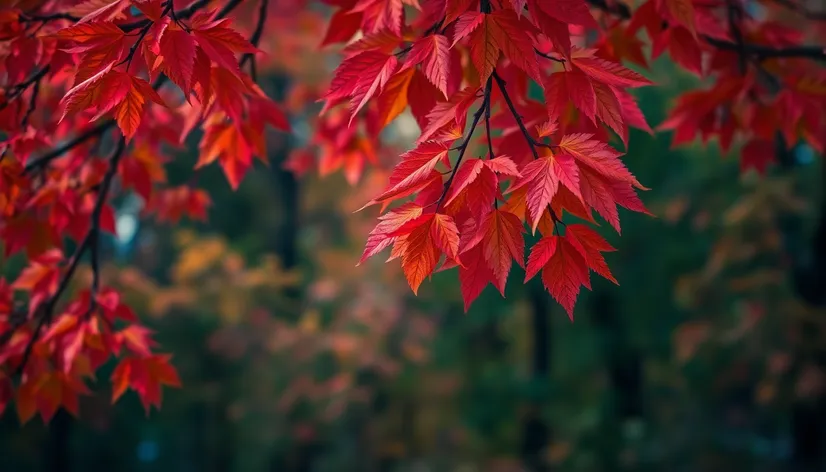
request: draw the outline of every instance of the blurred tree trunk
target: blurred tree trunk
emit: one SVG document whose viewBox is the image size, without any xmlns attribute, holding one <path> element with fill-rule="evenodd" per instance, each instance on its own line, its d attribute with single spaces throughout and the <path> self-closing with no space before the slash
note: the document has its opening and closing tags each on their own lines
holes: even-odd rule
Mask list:
<svg viewBox="0 0 826 472">
<path fill-rule="evenodd" d="M 816 226 L 812 235 L 808 237 L 805 233 L 803 216 L 796 214 L 780 214 L 778 225 L 783 236 L 785 250 L 791 263 L 792 284 L 799 298 L 811 307 L 821 308 L 826 306 L 826 194 L 822 189 L 819 203 Z M 826 395 L 820 394 L 815 399 L 799 400 L 793 405 L 791 413 L 792 459 L 795 469 L 800 472 L 810 472 L 826 470 L 826 424 L 823 420 L 826 416 Z M 791 173 L 800 170 L 795 153 L 796 149 L 788 150 L 782 134 L 778 133 L 776 151 L 782 172 Z M 817 326 L 801 326 L 800 332 L 822 338 L 824 334 Z M 826 371 L 826 353 L 815 353 L 816 364 L 822 371 Z M 826 185 L 826 164 L 820 161 L 821 171 L 821 182 Z M 812 339 L 808 341 L 818 346 L 822 339 Z"/>
<path fill-rule="evenodd" d="M 70 442 L 73 425 L 73 419 L 67 412 L 61 409 L 55 415 L 48 427 L 48 432 L 46 452 L 46 466 L 45 470 L 48 472 L 68 472 L 72 469 L 71 458 Z"/>
<path fill-rule="evenodd" d="M 531 369 L 532 383 L 537 386 L 542 386 L 541 391 L 546 391 L 550 379 L 551 345 L 552 332 L 549 320 L 550 313 L 548 295 L 537 281 L 528 288 L 531 311 L 532 350 L 531 355 Z M 523 463 L 531 472 L 544 472 L 549 470 L 545 455 L 545 449 L 549 446 L 552 436 L 551 428 L 542 416 L 543 397 L 547 399 L 546 395 L 539 395 L 539 398 L 531 399 L 527 412 L 523 420 L 521 454 Z"/>
<path fill-rule="evenodd" d="M 818 472 L 826 470 L 826 414 L 826 395 L 821 391 L 810 398 L 798 398 L 793 405 L 791 414 L 792 458 L 795 472 Z M 823 332 L 816 323 L 805 322 L 800 330 L 805 338 L 801 340 L 803 344 L 818 346 L 822 340 Z M 814 352 L 813 356 L 815 365 L 822 371 L 826 371 L 826 352 Z M 801 374 L 802 366 L 798 363 L 789 381 L 793 394 L 796 393 L 794 387 Z M 812 358 L 804 353 L 798 353 L 798 358 Z"/>
<path fill-rule="evenodd" d="M 280 134 L 280 146 L 271 148 L 269 154 L 272 188 L 277 192 L 278 198 L 276 203 L 280 217 L 272 231 L 274 245 L 272 249 L 279 259 L 284 270 L 288 271 L 297 267 L 299 259 L 298 254 L 298 239 L 300 223 L 300 193 L 299 184 L 294 174 L 282 167 L 289 155 L 292 144 L 289 136 Z M 292 462 L 293 469 L 297 472 L 309 472 L 313 465 L 313 459 L 322 445 L 315 439 L 305 439 L 294 448 Z M 282 311 L 288 318 L 297 319 L 301 314 L 301 302 L 302 296 L 300 288 L 287 287 L 283 292 L 287 305 Z M 291 79 L 288 75 L 278 74 L 269 78 L 269 94 L 275 100 L 283 103 L 289 88 Z M 271 471 L 283 470 L 280 465 L 284 463 L 282 452 L 275 448 L 269 461 Z"/>
<path fill-rule="evenodd" d="M 609 292 L 596 291 L 592 303 L 593 322 L 602 339 L 603 362 L 608 376 L 608 399 L 606 411 L 603 412 L 603 425 L 600 429 L 599 453 L 602 464 L 602 470 L 626 470 L 620 458 L 625 445 L 624 428 L 629 422 L 640 419 L 643 414 L 642 388 L 643 382 L 641 356 L 629 342 L 625 326 L 622 320 L 621 305 Z"/>
</svg>

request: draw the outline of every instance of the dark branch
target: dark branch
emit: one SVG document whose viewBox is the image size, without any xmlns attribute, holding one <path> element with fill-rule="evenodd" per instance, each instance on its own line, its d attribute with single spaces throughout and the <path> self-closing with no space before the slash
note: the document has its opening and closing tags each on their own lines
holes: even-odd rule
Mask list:
<svg viewBox="0 0 826 472">
<path fill-rule="evenodd" d="M 78 22 L 81 18 L 72 15 L 67 13 L 54 13 L 52 14 L 41 15 L 33 14 L 26 14 L 20 15 L 20 19 L 24 22 L 46 22 L 58 20 L 66 20 L 74 22 Z"/>
<path fill-rule="evenodd" d="M 196 13 L 207 6 L 210 0 L 199 0 L 188 7 L 182 10 L 175 12 L 175 19 L 179 21 L 191 18 Z M 119 26 L 123 31 L 127 32 L 145 27 L 148 24 L 152 23 L 152 19 L 143 19 L 120 25 Z M 229 13 L 227 11 L 223 16 Z"/>
<path fill-rule="evenodd" d="M 741 51 L 749 55 L 755 56 L 759 59 L 780 58 L 798 58 L 811 59 L 821 61 L 826 61 L 826 48 L 818 46 L 803 46 L 783 47 L 777 48 L 769 46 L 746 43 L 739 45 L 737 43 L 718 39 L 707 36 L 701 36 L 704 41 L 708 44 L 723 50 Z M 610 5 L 604 0 L 587 0 L 592 6 L 622 19 L 630 19 L 632 14 L 630 9 L 626 6 L 618 2 L 614 5 Z"/>
<path fill-rule="evenodd" d="M 43 75 L 37 78 L 32 89 L 32 92 L 29 101 L 28 107 L 21 122 L 21 126 L 24 128 L 27 126 L 31 115 L 37 106 L 37 102 L 39 94 L 41 82 Z"/>
<path fill-rule="evenodd" d="M 34 332 L 28 341 L 20 364 L 17 369 L 18 375 L 23 372 L 36 342 L 44 326 L 51 323 L 56 306 L 67 289 L 71 279 L 79 266 L 80 261 L 87 249 L 96 247 L 100 229 L 100 221 L 103 209 L 115 176 L 117 172 L 119 162 L 125 150 L 125 138 L 120 138 L 109 159 L 109 166 L 101 184 L 91 216 L 92 220 L 91 226 L 77 248 L 69 263 L 68 268 L 61 279 L 56 291 L 44 304 L 42 308 L 38 308 L 39 318 Z M 93 261 L 93 290 L 97 289 L 96 285 L 100 283 L 97 269 L 98 261 Z M 90 295 L 94 298 L 94 292 Z"/>
<path fill-rule="evenodd" d="M 264 27 L 266 20 L 269 0 L 261 0 L 258 13 L 258 17 L 255 29 L 250 39 L 250 43 L 257 48 L 264 30 Z M 248 53 L 243 55 L 240 64 L 242 68 L 247 61 L 251 61 L 251 77 L 253 81 L 257 81 L 257 74 L 255 64 L 255 53 Z"/>
<path fill-rule="evenodd" d="M 42 79 L 50 70 L 50 66 L 46 66 L 39 70 L 31 77 L 20 83 L 7 87 L 7 96 L 4 102 L 0 104 L 0 110 L 1 110 L 10 105 L 13 100 L 23 94 L 32 84 L 39 84 Z"/>
<path fill-rule="evenodd" d="M 115 120 L 110 119 L 100 123 L 94 127 L 77 136 L 63 145 L 32 161 L 25 165 L 24 173 L 28 173 L 46 165 L 54 159 L 59 157 L 90 139 L 101 136 L 105 132 L 111 128 L 115 124 Z"/>
<path fill-rule="evenodd" d="M 518 112 L 506 88 L 506 84 L 494 69 L 492 76 L 496 81 L 506 103 L 529 146 L 535 159 L 539 159 L 539 154 L 536 148 L 540 146 L 552 148 L 555 146 L 540 142 L 533 138 L 526 126 L 521 116 Z M 555 226 L 555 230 L 557 230 L 556 223 L 562 223 L 553 210 L 549 205 L 548 209 Z"/>
<path fill-rule="evenodd" d="M 565 59 L 556 57 L 542 52 L 538 49 L 534 48 L 535 53 L 540 56 L 547 59 L 557 62 L 562 63 L 566 63 Z"/>
<path fill-rule="evenodd" d="M 448 192 L 463 159 L 469 144 L 477 126 L 490 101 L 492 80 L 489 77 L 485 87 L 483 103 L 475 113 L 467 135 L 459 147 L 459 155 L 455 164 L 440 196 L 436 202 L 436 212 L 440 209 L 442 203 Z"/>
<path fill-rule="evenodd" d="M 746 54 L 754 56 L 758 59 L 783 58 L 806 58 L 821 61 L 826 61 L 826 48 L 815 46 L 797 46 L 777 48 L 767 46 L 745 43 L 741 45 L 731 42 L 708 37 L 702 37 L 709 44 L 723 50 L 741 51 Z"/>
</svg>

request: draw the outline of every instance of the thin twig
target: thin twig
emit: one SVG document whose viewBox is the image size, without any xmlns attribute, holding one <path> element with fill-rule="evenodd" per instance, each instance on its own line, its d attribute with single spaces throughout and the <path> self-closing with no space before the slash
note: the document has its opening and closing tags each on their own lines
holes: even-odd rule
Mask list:
<svg viewBox="0 0 826 472">
<path fill-rule="evenodd" d="M 539 142 L 531 136 L 521 116 L 518 112 L 508 92 L 504 81 L 494 69 L 492 76 L 496 81 L 506 103 L 529 146 L 535 159 L 539 159 L 539 154 L 536 148 L 540 146 L 551 148 L 555 146 Z M 548 209 L 555 226 L 556 231 L 556 223 L 563 223 L 557 216 L 549 204 Z"/>
<path fill-rule="evenodd" d="M 264 30 L 264 26 L 267 18 L 267 13 L 269 0 L 261 0 L 258 13 L 257 23 L 254 31 L 250 39 L 250 43 L 257 48 Z M 257 73 L 255 65 L 255 53 L 245 53 L 241 59 L 240 66 L 243 67 L 247 61 L 251 61 L 251 77 L 253 81 L 257 81 Z"/>
<path fill-rule="evenodd" d="M 474 114 L 472 124 L 471 124 L 467 135 L 462 143 L 459 147 L 459 155 L 455 164 L 439 198 L 436 202 L 436 212 L 438 212 L 448 192 L 463 159 L 474 132 L 481 118 L 487 107 L 489 100 L 490 102 L 491 80 L 489 77 L 485 89 L 483 103 Z"/>
<path fill-rule="evenodd" d="M 558 58 L 549 54 L 541 52 L 540 50 L 534 47 L 534 50 L 536 54 L 547 59 L 557 62 L 561 63 L 565 63 L 567 61 L 566 60 L 562 58 Z"/>
<path fill-rule="evenodd" d="M 34 83 L 29 101 L 28 107 L 26 111 L 24 116 L 21 121 L 21 125 L 24 129 L 27 126 L 31 115 L 37 106 L 37 102 L 40 89 L 41 81 L 43 76 L 39 76 Z"/>
<path fill-rule="evenodd" d="M 722 40 L 707 36 L 700 36 L 705 42 L 720 49 L 727 50 L 742 51 L 747 54 L 755 56 L 759 59 L 780 58 L 806 58 L 821 61 L 826 61 L 826 51 L 823 47 L 817 46 L 796 46 L 775 48 L 775 47 L 746 43 L 739 45 L 733 42 Z M 619 2 L 609 5 L 606 0 L 587 0 L 590 5 L 603 11 L 609 13 L 622 19 L 630 19 L 632 15 L 630 8 Z"/>
<path fill-rule="evenodd" d="M 537 142 L 530 134 L 515 106 L 505 86 L 505 82 L 494 69 L 492 76 L 496 81 L 506 103 L 522 133 L 530 146 L 534 159 L 538 159 L 539 155 L 536 148 Z"/>
</svg>

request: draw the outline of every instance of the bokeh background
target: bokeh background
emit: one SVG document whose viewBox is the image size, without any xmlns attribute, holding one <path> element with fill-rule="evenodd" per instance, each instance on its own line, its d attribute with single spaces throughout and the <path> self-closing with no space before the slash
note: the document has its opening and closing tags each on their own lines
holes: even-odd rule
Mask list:
<svg viewBox="0 0 826 472">
<path fill-rule="evenodd" d="M 336 62 L 335 53 L 316 50 L 325 27 L 322 16 L 298 11 L 282 19 L 295 33 L 265 35 L 266 49 L 281 52 L 262 73 L 263 87 L 290 109 L 295 135 L 269 135 L 270 167 L 258 166 L 234 193 L 216 166 L 197 173 L 198 186 L 209 190 L 214 200 L 206 223 L 152 224 L 140 218 L 142 201 L 128 196 L 118 201 L 118 236 L 107 241 L 106 283 L 120 287 L 178 367 L 185 388 L 165 391 L 163 410 L 146 413 L 132 392 L 111 406 L 107 371 L 82 403 L 79 419 L 62 412 L 47 427 L 35 420 L 21 427 L 11 408 L 0 420 L 0 470 L 14 472 L 481 471 L 826 471 L 826 337 L 826 312 L 811 303 L 824 288 L 823 275 L 805 266 L 814 249 L 813 233 L 824 212 L 824 162 L 805 146 L 779 160 L 765 176 L 740 171 L 737 153 L 722 157 L 715 142 L 670 149 L 670 135 L 632 132 L 626 164 L 650 190 L 642 196 L 656 218 L 624 212 L 621 238 L 604 224 L 599 230 L 619 251 L 606 256 L 621 286 L 594 279 L 593 291 L 581 295 L 573 324 L 535 280 L 524 286 L 518 266 L 511 275 L 505 300 L 489 287 L 465 315 L 455 271 L 436 274 L 414 297 L 396 264 L 384 264 L 381 256 L 356 267 L 366 236 L 375 221 L 375 209 L 353 213 L 385 184 L 386 169 L 416 134 L 415 121 L 402 115 L 386 134 L 377 169 L 368 168 L 354 185 L 338 170 L 321 177 L 313 163 L 317 106 L 307 104 Z M 665 60 L 651 64 L 656 87 L 640 90 L 641 106 L 652 125 L 662 122 L 677 93 L 701 84 Z M 169 182 L 191 182 L 198 136 L 166 168 Z M 14 271 L 22 262 L 8 259 L 2 270 Z"/>
</svg>

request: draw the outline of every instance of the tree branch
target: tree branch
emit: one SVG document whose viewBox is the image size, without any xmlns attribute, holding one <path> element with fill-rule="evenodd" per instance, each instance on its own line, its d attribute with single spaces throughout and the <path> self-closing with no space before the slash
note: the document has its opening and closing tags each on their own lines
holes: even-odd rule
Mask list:
<svg viewBox="0 0 826 472">
<path fill-rule="evenodd" d="M 88 140 L 99 136 L 106 132 L 116 124 L 115 119 L 109 119 L 102 122 L 71 140 L 65 144 L 30 162 L 24 167 L 24 173 L 28 173 L 36 169 L 44 166 L 54 159 L 59 157 Z M 198 9 L 203 7 L 208 2 L 204 1 L 200 1 L 185 9 L 178 13 L 178 18 L 190 18 Z M 242 2 L 239 0 L 230 0 L 215 17 L 217 20 L 223 18 L 233 11 Z M 160 75 L 153 84 L 153 89 L 157 90 L 166 82 L 167 78 L 165 75 Z M 138 27 L 146 25 L 143 23 Z"/>
<path fill-rule="evenodd" d="M 17 375 L 22 373 L 30 357 L 34 346 L 44 326 L 52 321 L 54 310 L 57 304 L 67 289 L 70 281 L 79 266 L 80 261 L 87 249 L 94 248 L 92 253 L 96 253 L 97 240 L 99 236 L 102 211 L 106 201 L 120 161 L 125 149 L 125 138 L 121 137 L 109 158 L 109 166 L 101 184 L 91 216 L 92 220 L 91 226 L 75 251 L 69 263 L 68 268 L 61 279 L 56 292 L 43 304 L 42 309 L 38 307 L 37 311 L 40 315 L 35 330 L 27 343 L 21 362 L 17 368 Z M 99 283 L 98 265 L 99 261 L 93 261 L 93 291 Z M 94 291 L 90 296 L 94 298 Z M 93 258 L 98 256 L 93 254 Z"/>
<path fill-rule="evenodd" d="M 755 56 L 760 59 L 777 58 L 803 58 L 821 61 L 826 61 L 826 48 L 818 46 L 798 46 L 777 48 L 769 46 L 746 43 L 739 45 L 734 42 L 717 39 L 705 35 L 700 37 L 708 44 L 723 50 L 743 51 L 744 53 Z M 605 12 L 616 16 L 622 19 L 630 19 L 632 15 L 631 10 L 625 5 L 621 3 L 610 5 L 604 0 L 587 0 L 592 6 Z"/>
<path fill-rule="evenodd" d="M 491 90 L 491 79 L 489 77 L 485 87 L 483 103 L 474 114 L 473 120 L 468 133 L 461 145 L 458 147 L 459 155 L 455 164 L 440 196 L 436 202 L 436 212 L 440 209 L 442 203 L 448 192 L 463 159 L 474 132 L 482 116 L 485 111 L 490 100 Z"/>
<path fill-rule="evenodd" d="M 261 38 L 266 20 L 269 0 L 261 0 L 258 13 L 257 23 L 254 31 L 250 39 L 250 43 L 257 48 Z M 254 82 L 257 81 L 257 74 L 255 62 L 255 53 L 245 53 L 241 59 L 240 66 L 243 67 L 247 61 L 251 61 L 251 77 Z"/>
<path fill-rule="evenodd" d="M 549 54 L 544 53 L 535 47 L 534 46 L 534 50 L 536 54 L 544 58 L 557 62 L 562 63 L 566 63 L 565 59 L 561 58 L 558 58 Z"/>
<path fill-rule="evenodd" d="M 540 157 L 536 148 L 538 146 L 552 148 L 555 146 L 536 141 L 531 135 L 518 112 L 506 88 L 506 84 L 494 69 L 492 76 L 496 81 L 506 103 L 529 146 L 535 160 Z M 548 208 L 556 230 L 556 223 L 561 221 L 557 216 L 549 204 Z"/>
</svg>

